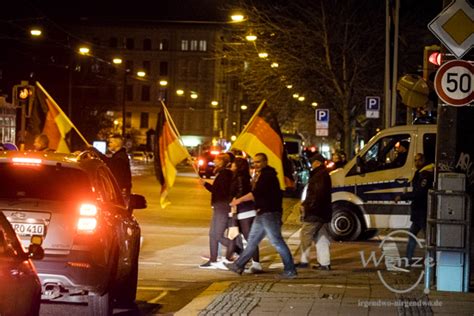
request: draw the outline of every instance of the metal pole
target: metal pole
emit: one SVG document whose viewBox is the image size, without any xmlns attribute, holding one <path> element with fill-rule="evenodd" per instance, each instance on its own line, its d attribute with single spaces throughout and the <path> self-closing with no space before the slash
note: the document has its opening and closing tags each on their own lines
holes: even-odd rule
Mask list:
<svg viewBox="0 0 474 316">
<path fill-rule="evenodd" d="M 395 10 L 393 18 L 394 18 L 394 24 L 393 47 L 393 53 L 392 76 L 391 99 L 391 108 L 392 112 L 391 117 L 391 126 L 396 126 L 397 108 L 397 94 L 396 85 L 398 81 L 398 48 L 399 26 L 399 18 L 400 0 L 395 0 Z"/>
<path fill-rule="evenodd" d="M 391 79 L 390 72 L 391 69 L 390 64 L 391 53 L 390 44 L 390 25 L 391 21 L 390 16 L 390 0 L 386 0 L 386 23 L 385 60 L 385 65 L 384 88 L 384 101 L 385 105 L 384 110 L 384 128 L 390 127 L 391 117 L 390 119 L 391 113 L 391 95 L 390 88 L 391 90 L 390 77 Z"/>
<path fill-rule="evenodd" d="M 125 138 L 126 130 L 126 95 L 127 75 L 128 73 L 126 69 L 124 72 L 123 81 L 122 101 L 122 137 Z"/>
</svg>

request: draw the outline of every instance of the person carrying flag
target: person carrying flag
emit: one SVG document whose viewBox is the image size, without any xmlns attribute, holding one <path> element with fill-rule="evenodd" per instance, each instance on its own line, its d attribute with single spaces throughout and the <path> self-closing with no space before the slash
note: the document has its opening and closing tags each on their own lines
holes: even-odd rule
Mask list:
<svg viewBox="0 0 474 316">
<path fill-rule="evenodd" d="M 257 214 L 250 230 L 247 246 L 236 261 L 233 263 L 223 263 L 228 269 L 238 274 L 242 274 L 245 266 L 254 254 L 263 238 L 267 236 L 273 246 L 279 254 L 284 265 L 284 271 L 281 276 L 284 278 L 295 278 L 297 274 L 291 253 L 282 236 L 281 230 L 282 222 L 282 201 L 283 197 L 276 171 L 268 165 L 268 159 L 266 154 L 262 153 L 257 153 L 254 157 L 253 161 L 255 166 L 256 174 L 252 191 L 238 198 L 234 198 L 230 204 L 232 206 L 236 206 L 247 201 L 255 201 L 255 205 Z"/>
</svg>

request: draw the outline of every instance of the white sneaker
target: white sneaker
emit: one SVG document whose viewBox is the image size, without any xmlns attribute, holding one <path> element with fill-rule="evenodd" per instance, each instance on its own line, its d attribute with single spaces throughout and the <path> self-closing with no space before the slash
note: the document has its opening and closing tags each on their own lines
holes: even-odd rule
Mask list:
<svg viewBox="0 0 474 316">
<path fill-rule="evenodd" d="M 213 266 L 217 269 L 222 270 L 228 270 L 228 269 L 224 264 L 224 262 L 229 263 L 231 262 L 229 261 L 224 258 L 224 260 L 223 261 L 215 262 L 216 263 L 212 262 L 211 265 Z"/>
</svg>

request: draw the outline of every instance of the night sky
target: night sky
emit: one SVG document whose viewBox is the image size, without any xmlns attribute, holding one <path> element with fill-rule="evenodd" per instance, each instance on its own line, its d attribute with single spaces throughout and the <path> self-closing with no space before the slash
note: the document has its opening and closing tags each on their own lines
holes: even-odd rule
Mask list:
<svg viewBox="0 0 474 316">
<path fill-rule="evenodd" d="M 228 11 L 224 10 L 224 6 L 234 1 L 226 0 L 177 0 L 173 1 L 167 0 L 134 0 L 124 1 L 118 0 L 114 1 L 108 0 L 81 0 L 75 1 L 61 0 L 19 0 L 7 5 L 12 7 L 0 13 L 0 18 L 5 19 L 11 19 L 23 17 L 38 17 L 45 16 L 58 20 L 71 18 L 86 17 L 122 18 L 133 19 L 174 20 L 187 20 L 194 21 L 217 20 L 222 20 L 226 19 L 228 15 Z"/>
</svg>

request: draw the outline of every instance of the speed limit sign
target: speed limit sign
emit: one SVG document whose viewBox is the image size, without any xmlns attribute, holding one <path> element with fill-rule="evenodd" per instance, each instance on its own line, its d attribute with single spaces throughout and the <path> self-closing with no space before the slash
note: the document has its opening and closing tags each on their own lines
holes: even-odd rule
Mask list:
<svg viewBox="0 0 474 316">
<path fill-rule="evenodd" d="M 442 65 L 437 71 L 434 84 L 436 92 L 440 99 L 449 105 L 458 106 L 468 105 L 474 101 L 474 90 L 473 86 L 474 82 L 474 65 L 468 61 L 460 60 L 453 60 Z"/>
</svg>

